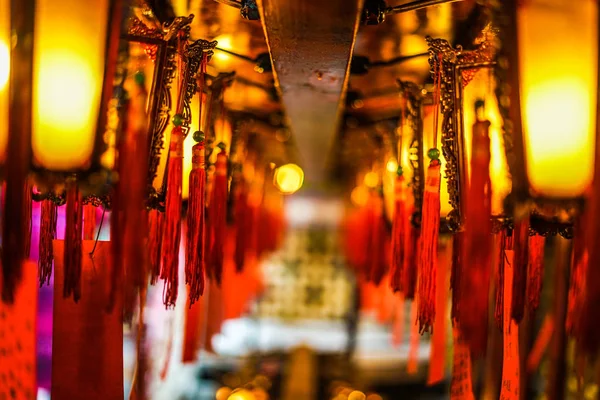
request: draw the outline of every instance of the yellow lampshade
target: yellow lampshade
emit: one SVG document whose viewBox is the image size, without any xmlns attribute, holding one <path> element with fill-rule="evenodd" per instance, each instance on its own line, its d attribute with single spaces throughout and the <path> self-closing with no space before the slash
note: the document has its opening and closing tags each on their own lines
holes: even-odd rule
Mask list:
<svg viewBox="0 0 600 400">
<path fill-rule="evenodd" d="M 57 171 L 66 171 L 87 169 L 90 165 L 95 145 L 96 132 L 104 79 L 105 57 L 109 0 L 82 1 L 78 0 L 37 0 L 35 18 L 34 51 L 34 74 L 32 145 L 34 165 L 41 168 Z"/>
<path fill-rule="evenodd" d="M 8 127 L 7 123 L 8 115 L 8 105 L 9 87 L 8 87 L 10 63 L 10 52 L 9 48 L 10 38 L 10 23 L 9 0 L 0 0 L 0 165 L 4 163 L 6 156 L 6 149 L 8 138 Z"/>
<path fill-rule="evenodd" d="M 568 1 L 560 0 L 527 0 L 519 9 L 518 17 L 521 97 L 526 166 L 531 187 L 536 193 L 549 197 L 575 197 L 581 195 L 592 181 L 594 164 L 597 54 L 597 2 L 593 0 Z"/>
</svg>

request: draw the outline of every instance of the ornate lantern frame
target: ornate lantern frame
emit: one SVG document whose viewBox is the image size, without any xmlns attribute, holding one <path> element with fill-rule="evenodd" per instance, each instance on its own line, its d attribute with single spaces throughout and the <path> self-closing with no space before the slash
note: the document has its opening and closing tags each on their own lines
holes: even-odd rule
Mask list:
<svg viewBox="0 0 600 400">
<path fill-rule="evenodd" d="M 413 193 L 414 201 L 414 210 L 410 220 L 415 227 L 420 227 L 422 210 L 425 173 L 423 161 L 423 118 L 423 105 L 426 92 L 422 87 L 412 82 L 398 80 L 398 84 L 401 94 L 406 99 L 406 112 L 405 116 L 412 132 L 410 139 L 409 150 L 409 159 L 411 167 L 413 171 L 410 185 Z M 395 140 L 400 140 L 397 136 Z"/>
<path fill-rule="evenodd" d="M 524 150 L 515 147 L 516 137 L 508 116 L 509 110 L 505 95 L 509 90 L 506 78 L 506 64 L 497 49 L 496 41 L 482 40 L 474 50 L 464 50 L 461 46 L 453 48 L 446 39 L 425 38 L 429 45 L 431 73 L 434 74 L 438 67 L 439 58 L 441 54 L 440 83 L 441 87 L 442 139 L 442 149 L 446 162 L 446 174 L 452 210 L 447 217 L 447 227 L 452 232 L 459 232 L 464 222 L 464 204 L 463 197 L 466 192 L 465 174 L 468 168 L 465 151 L 464 132 L 464 102 L 463 96 L 464 88 L 474 70 L 485 68 L 494 70 L 496 81 L 496 92 L 499 110 L 504 122 L 503 136 L 504 148 L 512 181 L 512 190 L 505 200 L 504 205 L 505 213 L 492 216 L 494 233 L 504 229 L 512 229 L 515 207 L 526 207 L 531 209 L 531 233 L 545 236 L 558 234 L 569 239 L 573 234 L 572 226 L 574 213 L 581 208 L 581 199 L 554 201 L 543 199 L 528 198 L 525 194 L 529 195 L 528 184 L 526 192 L 520 182 L 527 182 L 524 160 L 520 155 Z M 568 213 L 570 218 L 556 217 L 559 210 L 563 210 L 561 214 Z M 496 30 L 488 28 L 494 35 L 498 34 Z"/>
</svg>

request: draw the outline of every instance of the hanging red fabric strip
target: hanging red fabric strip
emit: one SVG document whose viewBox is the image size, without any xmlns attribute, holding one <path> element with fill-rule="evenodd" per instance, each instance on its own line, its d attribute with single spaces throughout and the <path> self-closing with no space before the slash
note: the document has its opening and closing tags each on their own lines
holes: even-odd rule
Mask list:
<svg viewBox="0 0 600 400">
<path fill-rule="evenodd" d="M 532 313 L 538 308 L 540 301 L 540 297 L 542 288 L 544 269 L 544 257 L 545 237 L 540 235 L 529 236 L 529 260 L 527 286 L 527 304 L 528 310 Z"/>
<path fill-rule="evenodd" d="M 63 297 L 68 297 L 72 296 L 76 303 L 81 297 L 81 278 L 82 246 L 82 224 L 83 220 L 82 205 L 82 200 L 77 183 L 72 181 L 67 184 L 66 205 L 66 216 L 65 243 L 63 252 L 64 272 L 64 288 Z"/>
<path fill-rule="evenodd" d="M 399 169 L 399 174 L 396 178 L 395 183 L 395 208 L 392 226 L 392 240 L 391 244 L 392 248 L 391 276 L 390 283 L 393 292 L 400 291 L 402 287 L 401 280 L 404 265 L 405 251 L 405 238 L 407 225 L 406 222 L 409 218 L 406 206 L 406 191 L 407 191 L 405 179 L 401 173 L 401 169 Z"/>
<path fill-rule="evenodd" d="M 511 310 L 515 310 L 511 303 L 514 296 L 512 292 L 515 287 L 513 280 L 515 271 L 514 259 L 515 251 L 505 250 L 506 260 L 504 267 L 504 282 L 503 280 L 504 292 L 503 337 L 503 357 L 502 380 L 500 399 L 518 400 L 520 395 L 520 371 L 519 348 L 519 326 L 511 315 Z"/>
<path fill-rule="evenodd" d="M 542 358 L 551 340 L 554 330 L 554 317 L 549 313 L 545 318 L 535 340 L 527 359 L 527 372 L 531 374 L 535 373 L 539 366 Z"/>
<path fill-rule="evenodd" d="M 496 246 L 497 268 L 495 280 L 495 288 L 496 290 L 494 318 L 498 329 L 502 330 L 504 317 L 503 318 L 504 312 L 503 313 L 504 303 L 504 270 L 506 259 L 505 250 L 512 250 L 512 237 L 507 237 L 505 229 L 496 235 Z"/>
<path fill-rule="evenodd" d="M 52 273 L 52 269 L 54 258 L 52 241 L 56 238 L 57 214 L 57 208 L 55 203 L 50 198 L 42 201 L 41 206 L 40 229 L 39 249 L 38 272 L 40 286 L 45 285 L 43 284 L 49 285 Z"/>
<path fill-rule="evenodd" d="M 36 325 L 37 297 L 36 266 L 34 262 L 26 261 L 22 267 L 22 279 L 15 288 L 14 302 L 10 304 L 0 302 L 0 398 L 7 399 L 35 399 L 37 395 L 36 372 Z"/>
<path fill-rule="evenodd" d="M 458 232 L 453 236 L 452 243 L 452 265 L 451 270 L 450 285 L 452 292 L 452 300 L 451 317 L 453 321 L 457 320 L 460 296 L 460 285 L 461 267 L 462 247 L 463 233 Z"/>
<path fill-rule="evenodd" d="M 419 260 L 418 301 L 418 315 L 419 329 L 421 333 L 427 332 L 431 332 L 433 326 L 435 315 L 435 300 L 437 273 L 437 252 L 440 218 L 440 163 L 438 159 L 433 159 L 428 168 L 424 192 L 423 205 L 423 223 L 422 221 L 420 244 L 421 248 Z"/>
<path fill-rule="evenodd" d="M 402 343 L 404 339 L 405 311 L 405 301 L 404 297 L 402 293 L 398 293 L 396 296 L 396 300 L 395 307 L 396 311 L 394 317 L 392 333 L 392 343 L 395 348 L 399 347 Z"/>
<path fill-rule="evenodd" d="M 133 314 L 139 291 L 147 285 L 148 274 L 147 269 L 148 254 L 144 245 L 148 231 L 148 220 L 146 208 L 148 154 L 147 125 L 147 117 L 146 108 L 148 95 L 145 88 L 143 73 L 137 72 L 135 76 L 135 82 L 129 90 L 129 100 L 126 107 L 127 117 L 124 122 L 123 135 L 118 145 L 119 154 L 117 162 L 119 179 L 115 189 L 111 219 L 111 236 L 114 264 L 112 290 L 124 290 L 125 295 L 123 300 L 127 319 Z M 122 283 L 114 278 L 120 276 L 123 270 L 125 279 Z M 115 297 L 114 292 L 110 298 Z"/>
<path fill-rule="evenodd" d="M 95 239 L 96 219 L 96 207 L 91 204 L 87 204 L 83 206 L 83 240 L 91 240 Z"/>
<path fill-rule="evenodd" d="M 83 295 L 78 304 L 62 297 L 65 266 L 59 256 L 55 261 L 52 352 L 52 378 L 51 399 L 56 400 L 66 400 L 79 399 L 94 400 L 123 398 L 123 327 L 122 298 L 118 291 L 113 309 L 107 313 L 113 264 L 111 260 L 111 242 L 84 241 L 82 245 L 84 256 L 82 261 L 81 284 Z M 55 254 L 61 254 L 66 243 L 57 239 L 54 243 Z M 94 249 L 94 257 L 88 255 Z"/>
<path fill-rule="evenodd" d="M 409 221 L 409 233 L 405 237 L 405 255 L 402 279 L 402 287 L 406 300 L 412 300 L 415 298 L 415 294 L 418 276 L 418 263 L 420 236 L 420 229 L 414 226 Z"/>
<path fill-rule="evenodd" d="M 217 156 L 213 186 L 213 190 L 210 201 L 210 227 L 212 230 L 210 249 L 210 263 L 211 276 L 215 279 L 217 284 L 221 283 L 223 267 L 224 251 L 223 249 L 225 241 L 228 181 L 227 172 L 227 155 L 223 147 Z"/>
<path fill-rule="evenodd" d="M 174 307 L 177 297 L 178 281 L 179 250 L 181 235 L 182 191 L 182 184 L 183 174 L 182 170 L 183 146 L 183 132 L 180 126 L 175 126 L 171 133 L 171 137 L 167 173 L 167 181 L 165 219 L 163 231 L 162 244 L 161 272 L 160 276 L 165 282 L 163 300 L 166 307 Z"/>
<path fill-rule="evenodd" d="M 368 253 L 370 258 L 369 275 L 369 279 L 377 286 L 380 284 L 386 272 L 387 266 L 387 259 L 385 249 L 387 233 L 383 213 L 383 200 L 380 194 L 376 193 L 372 193 L 371 197 L 372 203 L 371 209 L 372 215 L 372 224 L 370 228 L 369 248 Z"/>
<path fill-rule="evenodd" d="M 462 250 L 462 262 L 459 280 L 459 294 L 457 314 L 457 319 L 464 338 L 469 344 L 472 354 L 477 356 L 485 353 L 487 341 L 489 284 L 492 265 L 492 257 L 491 194 L 492 190 L 489 172 L 491 155 L 490 150 L 489 121 L 477 120 L 473 126 L 471 161 L 471 177 L 465 200 L 465 229 Z"/>
<path fill-rule="evenodd" d="M 235 215 L 235 264 L 237 272 L 242 272 L 244 268 L 249 240 L 248 236 L 252 233 L 249 230 L 251 216 L 249 211 L 248 202 L 248 192 L 246 184 L 243 180 L 242 177 L 238 185 L 234 211 Z"/>
<path fill-rule="evenodd" d="M 150 283 L 154 285 L 158 280 L 160 273 L 162 249 L 162 234 L 163 230 L 164 214 L 157 210 L 153 209 L 148 212 L 149 224 L 148 222 L 149 227 L 148 248 L 149 253 L 148 257 L 149 261 Z"/>
<path fill-rule="evenodd" d="M 445 375 L 447 343 L 447 312 L 449 289 L 449 273 L 452 257 L 451 253 L 452 247 L 447 243 L 443 245 L 442 258 L 438 264 L 436 288 L 436 308 L 438 311 L 435 316 L 433 331 L 433 335 L 431 341 L 431 349 L 427 385 L 431 386 L 445 381 Z"/>
<path fill-rule="evenodd" d="M 587 276 L 587 271 L 589 258 L 588 247 L 587 249 L 588 232 L 586 228 L 586 221 L 589 216 L 585 210 L 584 212 L 575 222 L 574 226 L 573 253 L 569 284 L 567 317 L 566 322 L 566 329 L 569 334 L 579 339 L 582 332 L 579 330 L 582 326 L 586 317 L 583 313 L 583 309 L 585 301 L 585 280 Z"/>
<path fill-rule="evenodd" d="M 192 363 L 196 361 L 197 357 L 197 353 L 200 346 L 200 338 L 202 327 L 200 326 L 204 305 L 202 301 L 198 301 L 194 304 L 191 303 L 191 293 L 188 297 L 185 312 L 184 332 L 182 356 L 182 363 Z"/>
<path fill-rule="evenodd" d="M 420 337 L 419 326 L 417 322 L 418 308 L 418 299 L 412 301 L 411 305 L 410 318 L 410 335 L 409 350 L 407 364 L 407 373 L 412 376 L 418 372 L 418 363 L 419 347 Z"/>
<path fill-rule="evenodd" d="M 512 310 L 511 314 L 513 319 L 519 324 L 524 316 L 526 293 L 527 279 L 527 270 L 529 258 L 529 216 L 515 223 L 515 228 L 513 234 L 514 262 L 514 272 L 512 296 Z"/>
<path fill-rule="evenodd" d="M 474 400 L 472 384 L 471 357 L 469 346 L 462 338 L 459 328 L 455 325 L 453 328 L 453 358 L 452 375 L 450 389 L 450 400 Z"/>
</svg>

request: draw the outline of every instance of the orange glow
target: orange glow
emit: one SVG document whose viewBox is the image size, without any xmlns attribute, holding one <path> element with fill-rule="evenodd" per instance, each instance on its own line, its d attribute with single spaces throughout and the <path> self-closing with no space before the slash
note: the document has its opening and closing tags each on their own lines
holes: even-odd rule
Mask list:
<svg viewBox="0 0 600 400">
<path fill-rule="evenodd" d="M 6 148 L 8 137 L 8 98 L 8 83 L 10 68 L 10 53 L 8 45 L 10 41 L 9 0 L 0 0 L 0 164 L 4 163 L 6 155 Z"/>
<path fill-rule="evenodd" d="M 379 178 L 378 174 L 374 171 L 369 171 L 371 172 L 366 173 L 364 177 L 364 183 L 367 187 L 372 188 L 376 188 L 379 183 Z"/>
<path fill-rule="evenodd" d="M 595 143 L 595 128 L 597 49 L 597 23 L 596 0 L 582 0 L 575 3 L 558 0 L 532 0 L 520 9 L 519 16 L 521 71 L 521 90 L 528 177 L 534 191 L 547 196 L 560 197 L 571 197 L 581 195 L 592 181 Z"/>
<path fill-rule="evenodd" d="M 38 0 L 36 6 L 34 63 L 34 86 L 32 148 L 35 161 L 38 166 L 53 170 L 63 170 L 84 169 L 88 167 L 93 152 L 104 70 L 104 55 L 107 14 L 107 0 L 98 0 L 92 8 L 88 3 L 77 0 Z"/>
<path fill-rule="evenodd" d="M 362 207 L 366 205 L 369 197 L 369 191 L 366 186 L 362 185 L 359 185 L 352 190 L 351 195 L 351 200 L 354 205 L 358 207 Z"/>
</svg>

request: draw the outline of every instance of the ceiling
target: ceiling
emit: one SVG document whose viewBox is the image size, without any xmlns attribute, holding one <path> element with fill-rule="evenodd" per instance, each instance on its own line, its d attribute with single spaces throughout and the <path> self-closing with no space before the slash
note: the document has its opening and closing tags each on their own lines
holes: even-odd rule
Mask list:
<svg viewBox="0 0 600 400">
<path fill-rule="evenodd" d="M 433 6 L 396 15 L 387 15 L 385 21 L 377 25 L 361 25 L 360 20 L 364 0 L 308 0 L 300 1 L 278 0 L 258 0 L 261 21 L 243 19 L 237 7 L 210 0 L 146 0 L 159 18 L 166 19 L 174 15 L 195 14 L 191 36 L 218 41 L 218 47 L 208 69 L 209 74 L 235 71 L 236 77 L 231 89 L 226 92 L 225 101 L 227 109 L 269 121 L 274 118 L 277 125 L 283 122 L 291 131 L 290 143 L 294 143 L 299 162 L 306 172 L 306 190 L 321 193 L 340 186 L 335 184 L 352 180 L 356 171 L 369 165 L 381 151 L 383 131 L 394 129 L 394 121 L 400 114 L 403 103 L 397 88 L 397 80 L 408 80 L 421 84 L 430 79 L 425 36 L 444 38 L 468 48 L 487 20 L 475 0 L 467 0 Z M 390 1 L 389 6 L 399 6 L 409 1 Z M 267 54 L 270 54 L 274 71 L 270 71 Z M 218 0 L 233 4 L 234 0 Z"/>
</svg>

